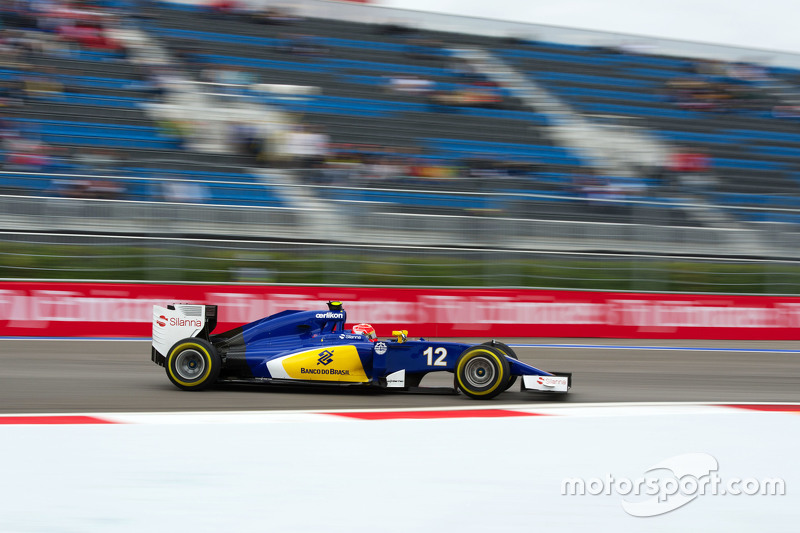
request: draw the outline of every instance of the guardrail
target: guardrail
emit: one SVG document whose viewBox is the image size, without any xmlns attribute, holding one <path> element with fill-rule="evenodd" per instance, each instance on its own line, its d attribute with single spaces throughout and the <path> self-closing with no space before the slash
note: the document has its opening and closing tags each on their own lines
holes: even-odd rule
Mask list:
<svg viewBox="0 0 800 533">
<path fill-rule="evenodd" d="M 360 286 L 555 288 L 562 289 L 715 293 L 797 294 L 800 289 L 800 261 L 641 254 L 584 253 L 573 251 L 514 250 L 486 247 L 381 244 L 347 244 L 294 239 L 281 236 L 270 239 L 216 239 L 205 237 L 180 237 L 174 234 L 112 236 L 99 233 L 53 232 L 0 232 L 0 279 L 124 281 L 153 281 L 169 283 L 249 283 Z"/>
<path fill-rule="evenodd" d="M 554 220 L 536 214 L 536 206 L 551 204 L 558 196 L 522 195 L 510 201 L 525 201 L 524 208 L 510 209 L 515 216 L 501 216 L 492 212 L 469 215 L 446 215 L 403 212 L 409 207 L 401 204 L 344 200 L 330 202 L 326 209 L 228 205 L 155 201 L 87 199 L 34 196 L 0 195 L 0 227 L 12 231 L 110 233 L 130 235 L 187 235 L 226 238 L 278 238 L 311 239 L 337 243 L 483 247 L 517 250 L 583 251 L 587 250 L 655 254 L 684 254 L 797 258 L 800 253 L 800 236 L 792 224 L 766 224 L 726 228 L 659 224 L 659 220 L 647 207 L 656 202 L 625 202 L 625 215 L 608 216 L 617 222 L 599 222 L 595 220 Z M 588 207 L 579 200 L 564 197 L 577 219 Z M 447 192 L 449 196 L 470 194 Z M 522 218 L 522 210 L 531 213 Z"/>
</svg>

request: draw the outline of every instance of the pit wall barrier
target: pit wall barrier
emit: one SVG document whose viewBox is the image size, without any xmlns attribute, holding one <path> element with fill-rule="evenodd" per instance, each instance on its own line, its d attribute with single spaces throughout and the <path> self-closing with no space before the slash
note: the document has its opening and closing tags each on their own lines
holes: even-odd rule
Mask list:
<svg viewBox="0 0 800 533">
<path fill-rule="evenodd" d="M 219 305 L 218 332 L 288 309 L 310 310 L 323 309 L 328 300 L 343 300 L 348 316 L 348 325 L 364 322 L 373 323 L 380 337 L 388 337 L 395 329 L 407 329 L 413 337 L 543 337 L 665 339 L 800 340 L 800 297 L 629 293 L 503 289 L 450 289 L 368 288 L 214 285 L 170 285 L 160 284 L 0 282 L 0 336 L 71 337 L 151 337 L 152 304 L 201 303 Z"/>
</svg>

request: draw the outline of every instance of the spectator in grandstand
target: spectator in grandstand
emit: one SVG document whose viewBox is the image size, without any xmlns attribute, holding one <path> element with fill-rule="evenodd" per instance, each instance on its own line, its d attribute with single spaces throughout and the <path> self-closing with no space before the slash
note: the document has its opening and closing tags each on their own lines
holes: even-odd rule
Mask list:
<svg viewBox="0 0 800 533">
<path fill-rule="evenodd" d="M 441 42 L 429 39 L 413 38 L 409 38 L 406 43 L 405 55 L 414 59 L 429 61 L 440 61 L 446 57 L 442 52 L 443 47 Z"/>
<path fill-rule="evenodd" d="M 50 99 L 60 97 L 63 91 L 63 85 L 52 75 L 53 69 L 42 69 L 39 73 L 32 69 L 23 75 L 23 94 L 25 99 L 32 100 Z"/>
<path fill-rule="evenodd" d="M 229 135 L 231 144 L 237 153 L 255 158 L 260 159 L 264 150 L 264 141 L 259 133 L 258 129 L 255 125 L 247 123 L 234 123 L 230 125 L 230 131 Z"/>
<path fill-rule="evenodd" d="M 51 148 L 52 152 L 48 165 L 42 169 L 47 172 L 60 175 L 52 180 L 49 188 L 50 192 L 58 196 L 76 198 L 109 199 L 123 199 L 126 192 L 126 186 L 117 178 L 111 176 L 115 169 L 108 168 L 109 162 L 106 151 L 99 151 L 87 154 L 78 153 L 71 160 L 67 159 L 67 153 L 66 149 Z"/>
<path fill-rule="evenodd" d="M 6 29 L 0 32 L 0 62 L 9 62 L 9 66 L 18 65 L 33 55 L 41 55 L 49 57 L 67 57 L 73 53 L 69 44 L 54 34 L 37 31 Z"/>
<path fill-rule="evenodd" d="M 477 67 L 470 62 L 462 58 L 456 57 L 449 57 L 448 68 L 453 71 L 454 75 L 464 79 L 471 83 L 485 80 L 483 73 L 478 70 Z"/>
<path fill-rule="evenodd" d="M 671 176 L 671 180 L 674 185 L 691 193 L 709 194 L 717 183 L 711 172 L 712 161 L 707 155 L 689 147 L 680 147 L 670 155 L 668 170 Z"/>
<path fill-rule="evenodd" d="M 433 81 L 413 75 L 396 75 L 388 78 L 388 88 L 394 92 L 424 96 L 429 94 L 435 86 Z"/>
<path fill-rule="evenodd" d="M 63 40 L 75 42 L 86 48 L 98 49 L 116 53 L 122 58 L 126 57 L 127 53 L 123 45 L 111 36 L 101 22 L 93 20 L 77 20 L 63 24 L 57 28 L 57 33 Z"/>
<path fill-rule="evenodd" d="M 748 82 L 755 82 L 767 80 L 770 78 L 766 70 L 763 66 L 742 62 L 736 62 L 728 65 L 726 73 L 727 77 L 737 80 Z"/>
<path fill-rule="evenodd" d="M 280 52 L 303 56 L 324 56 L 329 54 L 329 48 L 323 45 L 318 37 L 312 35 L 302 34 L 284 34 L 280 36 L 281 42 L 276 49 Z"/>
<path fill-rule="evenodd" d="M 18 135 L 9 137 L 4 140 L 4 148 L 7 152 L 3 167 L 6 170 L 10 170 L 24 172 L 41 172 L 44 167 L 48 165 L 48 149 L 47 145 L 34 138 Z"/>
<path fill-rule="evenodd" d="M 628 190 L 611 177 L 600 175 L 592 171 L 586 171 L 575 176 L 573 192 L 579 197 L 584 199 L 584 207 L 591 212 L 607 217 L 630 216 L 630 205 L 622 201 L 626 199 L 629 194 L 635 192 Z"/>
<path fill-rule="evenodd" d="M 18 135 L 18 133 L 13 123 L 4 117 L 0 116 L 0 142 L 3 143 L 10 137 Z"/>
<path fill-rule="evenodd" d="M 7 46 L 9 51 L 13 51 L 13 55 L 17 58 L 26 58 L 39 48 L 34 44 L 36 32 L 17 29 L 5 29 L 2 33 L 2 40 L 5 46 Z"/>
<path fill-rule="evenodd" d="M 19 106 L 23 104 L 24 100 L 23 81 L 17 76 L 9 76 L 4 79 L 0 79 L 0 107 L 15 106 Z"/>
<path fill-rule="evenodd" d="M 360 177 L 367 182 L 377 185 L 384 184 L 398 183 L 409 176 L 409 170 L 403 159 L 399 156 L 374 154 L 364 158 L 359 170 Z"/>
<path fill-rule="evenodd" d="M 13 0 L 0 3 L 0 20 L 3 26 L 11 28 L 37 28 L 37 20 L 33 11 L 27 3 Z"/>
<path fill-rule="evenodd" d="M 667 82 L 668 97 L 680 107 L 686 109 L 704 111 L 728 111 L 757 109 L 761 107 L 764 101 L 763 97 L 756 88 L 745 82 L 736 82 L 728 79 L 689 78 L 675 78 Z"/>
<path fill-rule="evenodd" d="M 161 67 L 155 67 L 151 68 L 145 68 L 142 76 L 144 80 L 132 82 L 124 87 L 129 90 L 140 91 L 155 100 L 162 100 L 169 90 L 171 85 L 175 80 L 169 75 L 167 70 Z"/>
<path fill-rule="evenodd" d="M 0 29 L 0 67 L 13 68 L 18 65 L 19 57 L 20 53 L 10 40 L 11 30 L 5 29 Z"/>
<path fill-rule="evenodd" d="M 57 177 L 51 181 L 48 190 L 53 195 L 66 198 L 88 198 L 89 194 L 90 180 L 79 177 Z"/>
<path fill-rule="evenodd" d="M 411 177 L 419 179 L 432 180 L 441 180 L 454 178 L 458 176 L 458 169 L 448 161 L 434 160 L 418 157 L 414 162 L 409 169 L 409 173 Z"/>
<path fill-rule="evenodd" d="M 289 25 L 301 22 L 302 18 L 294 14 L 287 9 L 271 6 L 269 6 L 262 9 L 252 12 L 250 17 L 253 22 L 261 24 L 278 25 Z"/>
<path fill-rule="evenodd" d="M 121 199 L 125 196 L 126 189 L 123 183 L 117 179 L 109 178 L 92 179 L 90 181 L 87 192 L 88 197 L 97 199 L 114 200 Z"/>
<path fill-rule="evenodd" d="M 796 105 L 787 105 L 783 106 L 774 106 L 772 109 L 772 116 L 776 118 L 789 119 L 796 119 L 800 118 L 800 106 Z"/>
<path fill-rule="evenodd" d="M 208 13 L 212 15 L 227 18 L 235 17 L 247 13 L 247 7 L 237 0 L 211 0 L 207 5 Z"/>
<path fill-rule="evenodd" d="M 433 158 L 421 152 L 396 147 L 361 145 L 333 145 L 323 166 L 309 174 L 309 179 L 315 183 L 353 186 L 364 185 L 403 187 L 416 186 L 425 187 L 439 181 L 446 182 L 447 187 L 474 190 L 482 190 L 487 184 L 496 185 L 497 180 L 523 177 L 526 181 L 538 168 L 536 162 L 524 161 L 501 161 L 490 155 L 477 155 L 461 161 Z"/>
<path fill-rule="evenodd" d="M 121 57 L 125 56 L 126 51 L 122 45 L 110 35 L 109 29 L 119 25 L 120 21 L 110 15 L 110 10 L 94 6 L 60 0 L 36 1 L 27 0 L 14 2 L 7 6 L 5 1 L 0 9 L 0 15 L 8 28 L 14 30 L 11 39 L 14 45 L 25 52 L 51 56 L 63 56 L 69 54 L 73 48 L 69 43 L 88 48 L 97 48 L 118 53 Z"/>
<path fill-rule="evenodd" d="M 297 125 L 293 131 L 289 133 L 286 143 L 286 153 L 294 166 L 298 168 L 310 168 L 319 166 L 321 162 L 324 162 L 328 154 L 328 149 L 329 137 L 318 127 L 314 127 Z"/>
<path fill-rule="evenodd" d="M 756 65 L 742 62 L 727 63 L 722 61 L 698 60 L 692 65 L 693 74 L 670 79 L 666 85 L 668 98 L 684 109 L 722 112 L 762 110 L 770 109 L 772 104 L 768 100 L 767 95 L 757 83 L 770 79 L 766 70 Z"/>
<path fill-rule="evenodd" d="M 514 178 L 523 176 L 527 177 L 535 172 L 537 165 L 529 161 L 501 161 L 488 154 L 476 154 L 465 159 L 462 163 L 464 168 L 463 175 L 468 178 L 491 182 L 501 179 Z"/>
<path fill-rule="evenodd" d="M 193 124 L 189 121 L 167 118 L 165 118 L 157 122 L 163 133 L 173 139 L 179 148 L 184 148 L 187 142 L 191 140 L 194 134 Z"/>
<path fill-rule="evenodd" d="M 436 110 L 441 111 L 448 107 L 479 107 L 498 108 L 503 106 L 503 99 L 498 89 L 490 84 L 476 84 L 472 85 L 465 85 L 453 90 L 440 90 L 430 92 L 428 99 L 431 106 Z"/>
<path fill-rule="evenodd" d="M 204 185 L 197 181 L 189 180 L 176 176 L 171 176 L 161 183 L 162 187 L 162 195 L 164 199 L 169 202 L 188 203 L 203 203 L 208 199 L 208 194 Z"/>
<path fill-rule="evenodd" d="M 105 176 L 116 175 L 120 166 L 120 158 L 117 153 L 112 150 L 106 149 L 90 149 L 86 150 L 76 150 L 73 156 L 73 164 L 75 164 L 81 173 L 99 176 Z"/>
<path fill-rule="evenodd" d="M 414 26 L 406 21 L 387 21 L 386 23 L 376 26 L 376 33 L 383 35 L 400 36 L 413 34 L 417 31 Z"/>
<path fill-rule="evenodd" d="M 591 200 L 597 192 L 603 185 L 603 180 L 592 171 L 586 168 L 585 172 L 573 174 L 571 186 L 571 192 L 576 195 L 587 200 Z"/>
<path fill-rule="evenodd" d="M 73 162 L 69 151 L 67 148 L 55 146 L 51 146 L 47 163 L 43 168 L 44 172 L 56 174 L 66 174 L 74 172 L 78 169 Z"/>
</svg>

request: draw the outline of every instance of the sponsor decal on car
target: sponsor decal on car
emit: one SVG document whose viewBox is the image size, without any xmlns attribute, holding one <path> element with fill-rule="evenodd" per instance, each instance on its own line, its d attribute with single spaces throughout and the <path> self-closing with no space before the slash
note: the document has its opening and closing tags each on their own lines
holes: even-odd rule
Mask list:
<svg viewBox="0 0 800 533">
<path fill-rule="evenodd" d="M 333 352 L 329 350 L 324 350 L 326 351 L 321 352 L 320 356 L 317 361 L 317 365 L 323 364 L 321 365 L 325 366 L 333 362 Z"/>
<path fill-rule="evenodd" d="M 161 327 L 165 327 L 167 323 L 167 319 L 164 315 L 160 315 L 156 320 L 156 324 Z"/>
<path fill-rule="evenodd" d="M 327 375 L 346 376 L 350 376 L 350 370 L 346 369 L 345 370 L 341 370 L 333 368 L 307 368 L 301 367 L 300 370 L 301 374 Z"/>
<path fill-rule="evenodd" d="M 339 338 L 345 340 L 363 340 L 363 336 L 361 335 L 347 334 L 341 334 L 340 333 Z"/>
<path fill-rule="evenodd" d="M 387 345 L 383 342 L 378 342 L 375 346 L 374 350 L 376 354 L 381 355 L 385 354 L 386 353 L 388 349 Z"/>
<path fill-rule="evenodd" d="M 198 328 L 202 326 L 202 321 L 198 319 L 187 319 L 176 317 L 171 317 L 168 322 L 170 326 L 190 326 Z"/>
<path fill-rule="evenodd" d="M 365 382 L 369 381 L 364 369 L 356 347 L 352 345 L 346 345 L 331 348 L 308 350 L 288 357 L 281 362 L 287 377 L 294 379 L 330 381 Z"/>
<path fill-rule="evenodd" d="M 568 377 L 550 376 L 539 376 L 537 379 L 537 383 L 544 386 L 548 387 L 565 386 L 568 384 Z"/>
<path fill-rule="evenodd" d="M 344 318 L 344 314 L 340 312 L 333 312 L 329 311 L 325 313 L 317 313 L 314 318 L 321 319 L 342 319 Z"/>
</svg>

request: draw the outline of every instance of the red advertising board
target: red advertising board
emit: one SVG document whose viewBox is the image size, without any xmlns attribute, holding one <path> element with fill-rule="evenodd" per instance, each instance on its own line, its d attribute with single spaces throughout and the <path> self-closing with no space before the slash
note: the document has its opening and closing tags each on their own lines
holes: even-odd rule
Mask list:
<svg viewBox="0 0 800 533">
<path fill-rule="evenodd" d="M 406 289 L 216 285 L 171 285 L 148 284 L 1 282 L 0 287 L 0 336 L 85 337 L 150 337 L 152 305 L 177 302 L 218 304 L 219 308 L 218 332 L 287 309 L 323 309 L 327 300 L 342 300 L 348 313 L 348 325 L 367 321 L 375 326 L 380 337 L 389 336 L 393 329 L 408 329 L 411 336 L 438 337 L 498 337 L 653 338 L 771 340 L 800 340 L 800 298 L 720 295 L 697 295 L 494 289 Z"/>
</svg>

